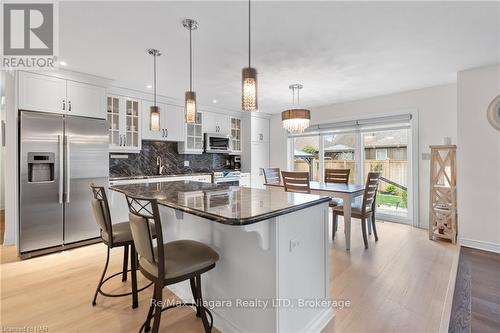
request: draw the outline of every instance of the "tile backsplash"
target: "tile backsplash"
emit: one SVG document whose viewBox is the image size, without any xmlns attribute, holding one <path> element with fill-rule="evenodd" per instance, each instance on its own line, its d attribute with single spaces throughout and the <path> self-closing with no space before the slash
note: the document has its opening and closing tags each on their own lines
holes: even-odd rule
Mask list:
<svg viewBox="0 0 500 333">
<path fill-rule="evenodd" d="M 177 142 L 152 141 L 142 141 L 142 150 L 138 153 L 129 153 L 125 154 L 119 153 L 110 153 L 109 172 L 109 177 L 122 177 L 148 175 L 156 175 L 156 163 L 157 157 L 161 157 L 165 166 L 164 173 L 169 174 L 204 172 L 209 172 L 216 170 L 223 169 L 225 165 L 225 155 L 221 154 L 179 154 L 177 150 Z M 184 161 L 189 161 L 189 167 L 184 166 Z M 127 158 L 111 158 L 117 155 Z"/>
</svg>

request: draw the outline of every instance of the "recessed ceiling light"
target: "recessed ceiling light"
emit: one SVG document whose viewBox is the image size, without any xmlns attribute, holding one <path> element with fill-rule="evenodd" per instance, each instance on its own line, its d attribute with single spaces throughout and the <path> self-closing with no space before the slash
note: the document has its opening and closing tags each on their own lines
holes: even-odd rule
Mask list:
<svg viewBox="0 0 500 333">
<path fill-rule="evenodd" d="M 150 85 L 147 85 L 148 90 L 149 89 L 152 89 L 152 85 L 148 84 Z"/>
<path fill-rule="evenodd" d="M 67 66 L 68 64 L 64 61 L 59 61 L 59 64 L 62 66 Z"/>
<path fill-rule="evenodd" d="M 218 100 L 217 102 L 217 99 L 213 99 L 212 103 L 213 102 L 215 104 L 217 104 Z"/>
</svg>

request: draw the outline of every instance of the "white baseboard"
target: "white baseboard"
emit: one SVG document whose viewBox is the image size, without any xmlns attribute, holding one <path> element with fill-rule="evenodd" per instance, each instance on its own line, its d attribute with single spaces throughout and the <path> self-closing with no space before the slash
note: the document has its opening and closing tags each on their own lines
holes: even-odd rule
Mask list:
<svg viewBox="0 0 500 333">
<path fill-rule="evenodd" d="M 458 237 L 458 243 L 462 246 L 469 247 L 482 250 L 493 252 L 500 253 L 500 244 L 491 242 L 475 240 Z"/>
</svg>

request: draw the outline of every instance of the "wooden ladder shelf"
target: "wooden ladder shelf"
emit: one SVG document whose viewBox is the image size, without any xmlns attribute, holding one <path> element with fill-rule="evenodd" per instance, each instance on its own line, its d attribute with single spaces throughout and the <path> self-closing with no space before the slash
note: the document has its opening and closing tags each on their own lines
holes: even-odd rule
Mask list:
<svg viewBox="0 0 500 333">
<path fill-rule="evenodd" d="M 457 191 L 456 186 L 456 145 L 432 145 L 431 150 L 430 190 L 429 221 L 429 239 L 438 238 L 450 239 L 454 245 L 457 240 L 457 202 L 456 195 Z"/>
</svg>

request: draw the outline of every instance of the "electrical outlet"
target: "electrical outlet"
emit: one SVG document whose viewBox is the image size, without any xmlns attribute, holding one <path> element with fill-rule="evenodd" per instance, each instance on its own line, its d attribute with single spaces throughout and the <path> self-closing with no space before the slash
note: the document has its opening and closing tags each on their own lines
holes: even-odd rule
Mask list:
<svg viewBox="0 0 500 333">
<path fill-rule="evenodd" d="M 290 252 L 292 252 L 297 248 L 299 247 L 301 243 L 300 244 L 300 240 L 296 239 L 291 239 L 290 242 Z"/>
<path fill-rule="evenodd" d="M 184 166 L 187 167 L 189 167 L 190 164 L 189 161 L 185 160 L 184 162 Z"/>
</svg>

